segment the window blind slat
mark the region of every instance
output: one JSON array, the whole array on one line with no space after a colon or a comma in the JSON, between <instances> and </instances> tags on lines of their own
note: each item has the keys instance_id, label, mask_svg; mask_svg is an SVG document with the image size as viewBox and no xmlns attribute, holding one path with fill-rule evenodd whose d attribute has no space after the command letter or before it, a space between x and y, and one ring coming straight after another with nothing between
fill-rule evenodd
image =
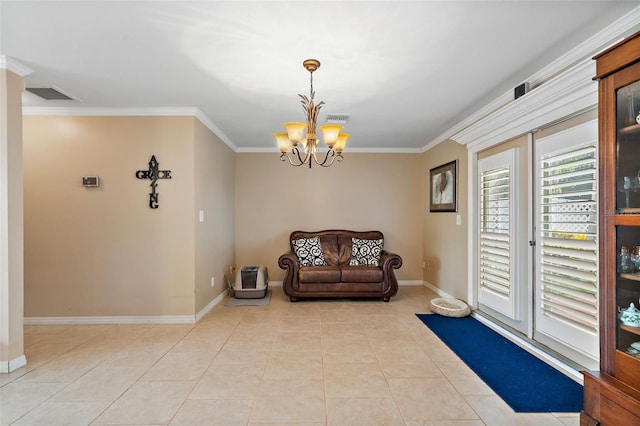
<instances>
[{"instance_id":1,"label":"window blind slat","mask_svg":"<svg viewBox=\"0 0 640 426\"><path fill-rule=\"evenodd\" d=\"M545 280L544 283L547 287L546 291L543 297L553 301L554 297L548 297L553 294L573 299L576 303L580 302L580 305L588 305L592 307L588 309L597 310L597 293L593 288L587 289L588 290L582 289L578 286L569 286L561 285L551 281Z\"/></svg>"},{"instance_id":2,"label":"window blind slat","mask_svg":"<svg viewBox=\"0 0 640 426\"><path fill-rule=\"evenodd\" d=\"M544 247L560 247L569 249L580 250L590 250L595 252L598 247L597 242L589 240L581 239L568 239L564 238L542 237L542 243Z\"/></svg>"},{"instance_id":3,"label":"window blind slat","mask_svg":"<svg viewBox=\"0 0 640 426\"><path fill-rule=\"evenodd\" d=\"M545 258L549 257L555 259L564 259L582 261L588 263L587 267L590 269L597 260L597 253L593 250L578 250L566 248L558 247L543 247L543 255Z\"/></svg>"}]
</instances>

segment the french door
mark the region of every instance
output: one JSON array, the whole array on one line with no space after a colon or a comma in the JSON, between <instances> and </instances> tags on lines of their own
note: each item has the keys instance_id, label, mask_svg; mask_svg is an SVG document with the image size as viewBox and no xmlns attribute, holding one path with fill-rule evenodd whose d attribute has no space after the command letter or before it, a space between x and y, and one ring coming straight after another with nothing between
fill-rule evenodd
<instances>
[{"instance_id":1,"label":"french door","mask_svg":"<svg viewBox=\"0 0 640 426\"><path fill-rule=\"evenodd\" d=\"M537 341L587 368L597 367L599 354L597 291L597 123L593 121L536 139L532 134L515 140L504 146L479 156L477 167L478 199L478 254L477 289L478 309L530 339Z\"/></svg>"},{"instance_id":2,"label":"french door","mask_svg":"<svg viewBox=\"0 0 640 426\"><path fill-rule=\"evenodd\" d=\"M535 265L535 281L534 338L589 368L597 368L599 356L598 319L598 241L597 225L598 217L597 192L597 122L589 122L537 140L535 145L536 159L534 170L535 174Z\"/></svg>"},{"instance_id":3,"label":"french door","mask_svg":"<svg viewBox=\"0 0 640 426\"><path fill-rule=\"evenodd\" d=\"M477 296L480 309L522 333L527 333L529 323L527 311L527 307L530 303L526 273L527 265L519 259L521 251L527 248L522 246L524 228L527 218L521 218L523 197L521 185L520 164L522 147L516 146L478 160L479 233L478 262L479 267Z\"/></svg>"}]
</instances>

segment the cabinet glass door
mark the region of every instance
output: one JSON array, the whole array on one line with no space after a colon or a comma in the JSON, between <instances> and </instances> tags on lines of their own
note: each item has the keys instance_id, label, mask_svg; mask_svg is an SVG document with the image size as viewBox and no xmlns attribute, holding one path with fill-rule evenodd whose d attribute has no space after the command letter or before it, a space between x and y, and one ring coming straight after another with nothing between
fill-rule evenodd
<instances>
[{"instance_id":1,"label":"cabinet glass door","mask_svg":"<svg viewBox=\"0 0 640 426\"><path fill-rule=\"evenodd\" d=\"M617 267L616 298L618 313L616 348L630 355L640 358L640 227L636 226L635 217L640 218L640 80L617 90L616 105L617 153L616 180L617 189L616 206L616 214L628 216L633 221L625 221L625 226L619 225L616 230L616 248L618 252Z\"/></svg>"},{"instance_id":2,"label":"cabinet glass door","mask_svg":"<svg viewBox=\"0 0 640 426\"><path fill-rule=\"evenodd\" d=\"M617 203L618 213L626 214L631 213L640 214L640 81L619 89L617 95L617 119L618 141L617 176L617 188L618 192Z\"/></svg>"}]
</instances>

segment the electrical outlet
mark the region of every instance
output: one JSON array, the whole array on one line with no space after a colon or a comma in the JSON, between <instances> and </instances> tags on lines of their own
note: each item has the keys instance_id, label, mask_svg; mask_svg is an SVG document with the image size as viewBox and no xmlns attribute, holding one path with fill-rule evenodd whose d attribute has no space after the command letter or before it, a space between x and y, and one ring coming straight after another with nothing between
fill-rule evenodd
<instances>
[{"instance_id":1,"label":"electrical outlet","mask_svg":"<svg viewBox=\"0 0 640 426\"><path fill-rule=\"evenodd\" d=\"M215 277L211 277L211 287L214 287L215 285Z\"/></svg>"}]
</instances>

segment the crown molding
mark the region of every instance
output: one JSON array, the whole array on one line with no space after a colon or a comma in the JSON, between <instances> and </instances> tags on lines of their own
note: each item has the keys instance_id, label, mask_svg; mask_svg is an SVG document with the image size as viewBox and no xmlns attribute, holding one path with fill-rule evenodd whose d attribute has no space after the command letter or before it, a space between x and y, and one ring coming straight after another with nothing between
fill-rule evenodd
<instances>
[{"instance_id":1,"label":"crown molding","mask_svg":"<svg viewBox=\"0 0 640 426\"><path fill-rule=\"evenodd\" d=\"M25 106L23 109L23 115L27 116L48 115L73 116L194 116L206 127L226 144L229 148L238 153L275 153L279 152L276 147L238 147L198 108L97 108L63 107L59 106L51 107L31 107ZM419 148L351 148L346 152L353 153L390 153L411 154L424 152ZM326 149L322 148L317 152L326 152Z\"/></svg>"},{"instance_id":2,"label":"crown molding","mask_svg":"<svg viewBox=\"0 0 640 426\"><path fill-rule=\"evenodd\" d=\"M31 107L25 106L22 114L26 116L45 115L88 116L192 116L196 118L227 145L231 149L236 153L238 149L228 137L198 108L95 108L67 107Z\"/></svg>"},{"instance_id":3,"label":"crown molding","mask_svg":"<svg viewBox=\"0 0 640 426\"><path fill-rule=\"evenodd\" d=\"M522 97L480 120L473 125L455 134L450 138L457 142L466 145L470 151L476 152L496 144L540 128L550 123L558 121L565 117L573 115L578 111L583 111L597 107L598 97L598 84L591 79L595 73L595 63L590 59L586 59L581 63L528 93Z\"/></svg>"},{"instance_id":4,"label":"crown molding","mask_svg":"<svg viewBox=\"0 0 640 426\"><path fill-rule=\"evenodd\" d=\"M6 69L20 76L21 77L25 77L30 74L34 71L32 69L5 55L0 55L0 69Z\"/></svg>"},{"instance_id":5,"label":"crown molding","mask_svg":"<svg viewBox=\"0 0 640 426\"><path fill-rule=\"evenodd\" d=\"M537 88L539 88L563 73L575 66L581 66L586 60L591 61L591 57L596 53L614 44L626 36L637 31L640 24L640 5L616 21L580 44L556 60L524 80L530 83L531 91L517 101L522 101ZM422 149L422 153L449 139L453 139L467 129L475 126L479 122L500 110L514 101L512 89L483 107L476 112L471 114L464 120L458 123L442 134L428 143ZM589 80L594 76L590 75Z\"/></svg>"},{"instance_id":6,"label":"crown molding","mask_svg":"<svg viewBox=\"0 0 640 426\"><path fill-rule=\"evenodd\" d=\"M420 148L347 148L344 152L345 158L348 154L361 153L397 154L419 154L423 152ZM235 152L242 153L270 153L268 154L281 153L276 147L250 147L246 148L238 148ZM325 147L317 148L317 153L324 153L329 150Z\"/></svg>"},{"instance_id":7,"label":"crown molding","mask_svg":"<svg viewBox=\"0 0 640 426\"><path fill-rule=\"evenodd\" d=\"M486 105L476 112L471 114L464 120L460 122L424 146L421 151L425 152L432 148L449 139L451 139L452 135L461 131L475 123L490 114L498 110L513 99L513 93L509 92L502 95Z\"/></svg>"},{"instance_id":8,"label":"crown molding","mask_svg":"<svg viewBox=\"0 0 640 426\"><path fill-rule=\"evenodd\" d=\"M217 136L231 149L235 152L238 152L238 148L225 133L214 124L200 109L196 108L195 116L204 125Z\"/></svg>"},{"instance_id":9,"label":"crown molding","mask_svg":"<svg viewBox=\"0 0 640 426\"><path fill-rule=\"evenodd\" d=\"M81 116L195 116L197 112L197 108L94 108L72 107L55 106L51 107L35 107L23 106L23 115L58 115Z\"/></svg>"},{"instance_id":10,"label":"crown molding","mask_svg":"<svg viewBox=\"0 0 640 426\"><path fill-rule=\"evenodd\" d=\"M69 107L57 107L23 107L23 115L29 115L33 116L40 115L95 116L193 116L197 119L226 144L229 148L238 153L270 153L279 152L276 147L257 147L239 148L198 108L91 108ZM405 154L422 153L422 149L416 148L354 148L347 151L351 153L401 153ZM321 148L317 152L326 152L326 149Z\"/></svg>"}]
</instances>

